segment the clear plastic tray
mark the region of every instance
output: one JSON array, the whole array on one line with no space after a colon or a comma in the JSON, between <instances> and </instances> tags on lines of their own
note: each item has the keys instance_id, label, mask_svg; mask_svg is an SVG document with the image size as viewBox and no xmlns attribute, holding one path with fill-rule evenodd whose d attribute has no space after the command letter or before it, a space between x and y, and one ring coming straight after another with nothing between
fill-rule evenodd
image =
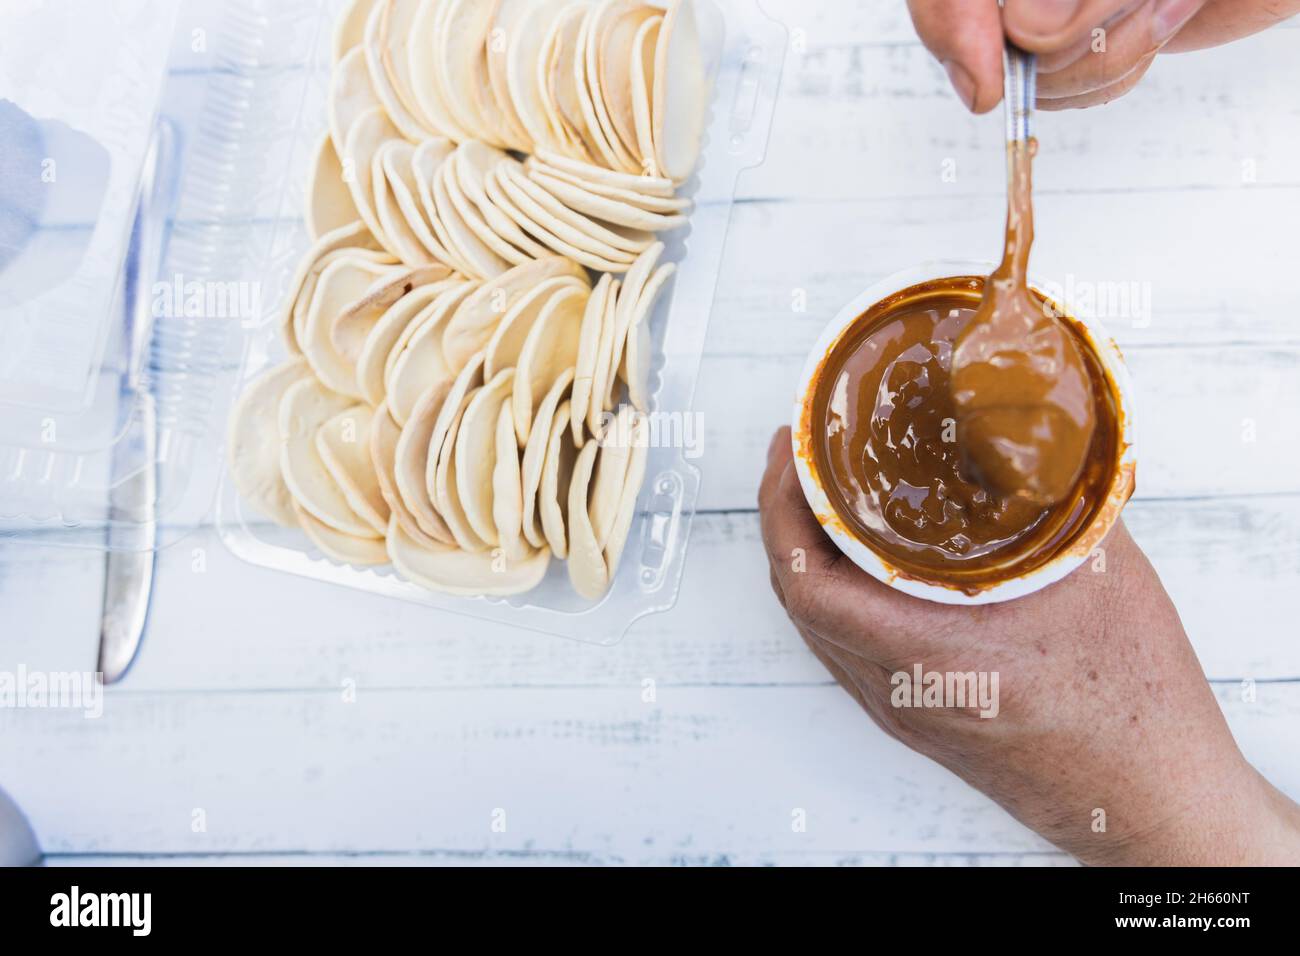
<instances>
[{"instance_id":1,"label":"clear plastic tray","mask_svg":"<svg viewBox=\"0 0 1300 956\"><path fill-rule=\"evenodd\" d=\"M595 605L574 595L563 563L554 561L541 587L511 599L453 598L405 582L387 567L364 570L334 562L310 545L305 536L246 514L231 481L222 481L215 519L223 542L239 556L255 564L431 606L596 643L616 642L636 618L672 607L677 596L701 474L694 463L703 429L692 415L693 396L738 174L762 161L784 55L786 32L751 0L728 2L725 13L711 0L695 0L712 90L706 139L697 172L682 191L696 202L688 227L664 236L667 258L678 263L677 276L653 320L655 353L651 381L652 433L661 437L649 452L646 479L624 555L609 592ZM225 405L243 383L283 357L274 310L308 241L300 216L308 161L325 128L330 28L339 3L310 4L244 0L231 4L236 21L258 25L229 59L231 95L216 96L214 124L230 124L230 161L223 173L243 191L283 196L259 278L265 309L244 333L246 352L234 389L224 390ZM293 103L298 108L294 116L276 114L275 106Z\"/></svg>"},{"instance_id":2,"label":"clear plastic tray","mask_svg":"<svg viewBox=\"0 0 1300 956\"><path fill-rule=\"evenodd\" d=\"M245 513L224 471L225 422L232 402L248 379L283 356L275 321L276 309L308 240L301 220L309 160L324 129L332 26L343 0L238 0L168 4L122 0L75 6L27 0L0 10L0 264L0 538L112 550L145 551L166 546L211 520L232 552L258 565L591 642L612 643L638 618L675 603L701 475L694 463L703 431L690 409L738 174L762 161L784 55L786 32L751 0L694 0L713 85L707 136L698 170L683 191L697 203L688 227L663 237L679 270L653 321L652 407L662 444L650 450L646 480L624 557L609 593L594 606L574 596L560 561L535 591L511 600L449 598L404 582L389 569L363 570L335 563L312 548L305 537ZM44 54L57 46L77 62L69 70Z\"/></svg>"},{"instance_id":3,"label":"clear plastic tray","mask_svg":"<svg viewBox=\"0 0 1300 956\"><path fill-rule=\"evenodd\" d=\"M125 474L128 453L136 455L136 471L156 466L156 457L139 440L139 423L152 386L147 360L148 336L132 336L158 259L174 185L174 140L155 119L163 88L177 9L133 0L84 5L19 2L0 11L0 343L0 536L34 537L57 528L59 542L104 545L113 477ZM141 183L149 157L156 174L141 213Z\"/></svg>"}]
</instances>

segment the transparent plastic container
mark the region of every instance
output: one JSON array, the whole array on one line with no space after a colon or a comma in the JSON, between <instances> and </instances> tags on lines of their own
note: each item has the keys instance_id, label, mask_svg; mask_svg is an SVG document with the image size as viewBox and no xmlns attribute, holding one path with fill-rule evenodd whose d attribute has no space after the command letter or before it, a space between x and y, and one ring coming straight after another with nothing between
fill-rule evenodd
<instances>
[{"instance_id":1,"label":"transparent plastic container","mask_svg":"<svg viewBox=\"0 0 1300 956\"><path fill-rule=\"evenodd\" d=\"M692 400L738 175L763 160L786 44L785 28L762 13L756 0L731 0L724 11L712 0L694 0L707 67L713 81L705 143L697 171L681 192L696 202L687 227L661 236L678 270L653 319L652 408L663 440L649 451L646 479L622 561L608 594L592 605L573 594L563 562L554 562L541 587L510 599L449 597L405 582L388 567L361 570L324 557L300 532L278 527L245 508L224 472L225 418L243 384L284 357L275 312L308 241L302 218L309 161L325 129L331 31L342 0L232 0L217 7L222 21L205 28L212 61L205 87L190 104L197 112L191 142L177 143L155 119L169 49L188 43L185 4L176 24L150 20L147 31L125 18L112 33L123 51L105 70L141 78L137 89L119 94L132 107L119 118L126 142L116 148L113 174L134 200L147 185L142 209L130 201L86 217L92 232L115 240L88 272L57 287L76 361L65 364L57 342L15 342L9 332L12 306L0 303L0 536L119 549L162 547L211 520L231 552L255 564L452 611L601 644L618 640L634 620L675 604L701 475L694 462ZM59 360L58 390L46 389L36 359L52 355ZM147 506L121 491L144 473L154 480ZM19 78L0 54L0 100ZM44 3L34 14L45 30L57 29ZM113 8L155 7L141 0L109 0ZM94 279L95 297L76 283Z\"/></svg>"},{"instance_id":2,"label":"transparent plastic container","mask_svg":"<svg viewBox=\"0 0 1300 956\"><path fill-rule=\"evenodd\" d=\"M142 434L141 421L156 418L148 360L149 337L141 296L156 271L172 198L174 137L155 119L165 80L176 9L153 10L140 1L99 5L15 4L0 15L0 323L0 535L98 546L120 524L119 546L152 546L153 540L127 534L136 523L113 511L113 484L158 464ZM149 195L141 201L145 178Z\"/></svg>"}]
</instances>

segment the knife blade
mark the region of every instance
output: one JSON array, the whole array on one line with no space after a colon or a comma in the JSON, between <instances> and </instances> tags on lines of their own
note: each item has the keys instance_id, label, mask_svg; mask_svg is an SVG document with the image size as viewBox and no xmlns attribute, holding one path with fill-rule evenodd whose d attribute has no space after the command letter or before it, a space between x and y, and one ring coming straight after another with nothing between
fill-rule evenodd
<instances>
[{"instance_id":1,"label":"knife blade","mask_svg":"<svg viewBox=\"0 0 1300 956\"><path fill-rule=\"evenodd\" d=\"M98 668L106 684L121 680L135 658L146 627L153 586L157 540L158 464L157 408L147 373L154 319L151 300L144 285L159 275L163 263L165 226L171 195L170 172L176 139L171 123L161 119L155 128L142 170L140 199L128 254L124 316L128 364L119 384L119 404L132 408L126 433L112 448Z\"/></svg>"}]
</instances>

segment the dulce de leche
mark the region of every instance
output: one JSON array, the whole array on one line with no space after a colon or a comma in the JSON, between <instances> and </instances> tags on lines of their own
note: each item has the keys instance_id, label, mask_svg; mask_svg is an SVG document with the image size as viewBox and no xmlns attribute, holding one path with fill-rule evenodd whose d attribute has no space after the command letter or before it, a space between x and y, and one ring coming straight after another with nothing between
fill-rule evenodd
<instances>
[{"instance_id":1,"label":"dulce de leche","mask_svg":"<svg viewBox=\"0 0 1300 956\"><path fill-rule=\"evenodd\" d=\"M873 305L843 331L822 360L802 412L803 454L824 488L840 525L878 554L897 574L972 592L1033 571L1069 547L1093 521L1104 503L1119 464L1122 431L1116 390L1081 330L1069 317L1055 319L1078 359L1090 426L1082 460L1064 493L1044 501L1032 495L1007 493L988 482L963 452L951 373L955 346L980 309L987 278L963 275L913 285ZM1046 315L1061 311L1031 291Z\"/></svg>"},{"instance_id":2,"label":"dulce de leche","mask_svg":"<svg viewBox=\"0 0 1300 956\"><path fill-rule=\"evenodd\" d=\"M962 454L980 483L999 495L1019 497L1044 506L1068 497L1085 464L1096 419L1092 390L1081 347L1051 308L1029 290L1027 274L1033 235L1031 169L1036 143L1031 139L1008 144L1008 207L1003 259L987 281L979 310L958 337L952 356L951 373Z\"/></svg>"}]
</instances>

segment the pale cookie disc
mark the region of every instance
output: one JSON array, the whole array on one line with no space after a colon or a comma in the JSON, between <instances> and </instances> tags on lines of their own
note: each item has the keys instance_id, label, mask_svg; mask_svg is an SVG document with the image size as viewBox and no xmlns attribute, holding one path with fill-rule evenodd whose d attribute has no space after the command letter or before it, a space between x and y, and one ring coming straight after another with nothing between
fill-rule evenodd
<instances>
[{"instance_id":1,"label":"pale cookie disc","mask_svg":"<svg viewBox=\"0 0 1300 956\"><path fill-rule=\"evenodd\" d=\"M640 256L628 272L617 302L612 344L607 368L603 372L602 380L607 391L603 397L612 401L616 384L616 376L621 364L628 331L635 317L638 304L664 249L662 243L657 243Z\"/></svg>"},{"instance_id":2,"label":"pale cookie disc","mask_svg":"<svg viewBox=\"0 0 1300 956\"><path fill-rule=\"evenodd\" d=\"M600 447L596 442L588 442L578 455L574 465L568 495L567 526L567 566L571 584L580 596L593 601L601 597L608 588L609 578L605 560L588 515L588 497L594 462Z\"/></svg>"},{"instance_id":3,"label":"pale cookie disc","mask_svg":"<svg viewBox=\"0 0 1300 956\"><path fill-rule=\"evenodd\" d=\"M374 529L351 509L344 495L323 464L316 447L316 434L325 422L351 406L352 401L347 397L328 390L313 379L303 379L286 389L279 408L278 422L281 439L281 469L286 484L297 503L321 521L341 532L362 538L375 536Z\"/></svg>"},{"instance_id":4,"label":"pale cookie disc","mask_svg":"<svg viewBox=\"0 0 1300 956\"><path fill-rule=\"evenodd\" d=\"M652 338L650 325L658 299L668 280L675 272L675 264L667 263L657 270L640 297L632 323L629 327L621 362L620 377L627 383L629 400L636 409L642 412L649 412L649 379L652 354Z\"/></svg>"},{"instance_id":5,"label":"pale cookie disc","mask_svg":"<svg viewBox=\"0 0 1300 956\"><path fill-rule=\"evenodd\" d=\"M339 393L357 398L362 397L356 381L356 367L337 351L331 339L331 321L362 298L374 282L393 273L394 267L382 265L346 254L328 265L321 275L312 298L300 344L304 354L318 377L325 386Z\"/></svg>"},{"instance_id":6,"label":"pale cookie disc","mask_svg":"<svg viewBox=\"0 0 1300 956\"><path fill-rule=\"evenodd\" d=\"M538 148L535 153L536 158L545 164L572 173L585 181L589 180L620 188L633 190L670 199L674 195L676 186L671 180L647 174L637 175L611 170L580 161L545 148Z\"/></svg>"},{"instance_id":7,"label":"pale cookie disc","mask_svg":"<svg viewBox=\"0 0 1300 956\"><path fill-rule=\"evenodd\" d=\"M522 560L530 549L522 534L523 508L521 466L510 404L502 402L495 431L495 456L492 473L492 516L501 550L508 560Z\"/></svg>"},{"instance_id":8,"label":"pale cookie disc","mask_svg":"<svg viewBox=\"0 0 1300 956\"><path fill-rule=\"evenodd\" d=\"M389 141L382 153L384 174L398 208L418 240L433 258L460 272L459 258L451 254L434 232L422 197L421 186L416 174L416 167L436 169L455 148L450 141L440 136L428 139L417 148L402 140Z\"/></svg>"},{"instance_id":9,"label":"pale cookie disc","mask_svg":"<svg viewBox=\"0 0 1300 956\"><path fill-rule=\"evenodd\" d=\"M632 55L629 66L630 74L630 90L639 155L640 153L645 173L658 177L662 174L655 151L653 136L654 128L652 112L655 56L657 44L664 18L657 16L643 22L634 37Z\"/></svg>"},{"instance_id":10,"label":"pale cookie disc","mask_svg":"<svg viewBox=\"0 0 1300 956\"><path fill-rule=\"evenodd\" d=\"M487 174L501 161L506 158L505 153L476 141L471 141L461 145L455 154L457 179L465 196L476 205L486 226L503 239L531 258L541 258L552 254L548 249L531 238L508 216L487 197L485 182Z\"/></svg>"},{"instance_id":11,"label":"pale cookie disc","mask_svg":"<svg viewBox=\"0 0 1300 956\"><path fill-rule=\"evenodd\" d=\"M630 260L655 242L655 237L646 231L632 229L613 223L602 223L564 203L535 180L534 175L518 163L511 162L498 166L498 178L505 176L527 196L527 203L520 197L515 197L520 206L535 216L550 230L587 251L619 261ZM575 188L564 183L569 190Z\"/></svg>"},{"instance_id":12,"label":"pale cookie disc","mask_svg":"<svg viewBox=\"0 0 1300 956\"><path fill-rule=\"evenodd\" d=\"M397 269L378 279L355 301L346 306L334 319L330 329L331 342L338 354L354 367L358 362L368 336L388 308L412 292L446 280L452 273L442 264L430 264L412 269Z\"/></svg>"},{"instance_id":13,"label":"pale cookie disc","mask_svg":"<svg viewBox=\"0 0 1300 956\"><path fill-rule=\"evenodd\" d=\"M391 8L391 0L381 0L372 11L367 21L365 39L362 46L373 90L391 121L404 137L413 143L421 141L433 131L425 128L403 103L384 64L385 52L382 32L385 21Z\"/></svg>"},{"instance_id":14,"label":"pale cookie disc","mask_svg":"<svg viewBox=\"0 0 1300 956\"><path fill-rule=\"evenodd\" d=\"M411 42L414 36L413 25L422 5L422 0L389 0L388 12L381 24L381 57L384 69L403 106L423 130L443 135L441 127L435 120L426 114L415 91L415 85L411 70Z\"/></svg>"},{"instance_id":15,"label":"pale cookie disc","mask_svg":"<svg viewBox=\"0 0 1300 956\"><path fill-rule=\"evenodd\" d=\"M301 352L300 342L305 341L310 308L315 297L320 277L329 266L338 261L346 258L366 260L382 266L399 266L398 260L385 251L373 251L350 246L333 250L320 257L311 267L304 278L301 288L292 306L291 326L294 339L291 351Z\"/></svg>"},{"instance_id":16,"label":"pale cookie disc","mask_svg":"<svg viewBox=\"0 0 1300 956\"><path fill-rule=\"evenodd\" d=\"M454 185L455 177L454 164L449 160L441 166L433 178L433 194L438 217L445 230L445 234L453 249L470 268L470 274L479 278L489 279L501 275L511 267L511 263L488 247L470 228L452 201L449 187Z\"/></svg>"},{"instance_id":17,"label":"pale cookie disc","mask_svg":"<svg viewBox=\"0 0 1300 956\"><path fill-rule=\"evenodd\" d=\"M553 135L568 153L593 162L597 159L585 138L585 125L582 121L572 80L572 53L585 9L585 4L578 2L565 7L549 25L547 36L543 43L538 63L538 83L542 93L542 100Z\"/></svg>"},{"instance_id":18,"label":"pale cookie disc","mask_svg":"<svg viewBox=\"0 0 1300 956\"><path fill-rule=\"evenodd\" d=\"M354 512L369 524L376 534L385 534L388 523L389 508L383 497L369 452L370 432L373 412L366 404L358 404L326 421L316 433L316 448L322 462Z\"/></svg>"},{"instance_id":19,"label":"pale cookie disc","mask_svg":"<svg viewBox=\"0 0 1300 956\"><path fill-rule=\"evenodd\" d=\"M465 282L443 292L405 328L386 359L384 371L384 388L390 402L390 413L399 424L404 424L414 402L433 380L456 377L455 369L445 359L441 346L442 332L448 319L465 297L477 287L477 283ZM401 408L395 410L394 402Z\"/></svg>"},{"instance_id":20,"label":"pale cookie disc","mask_svg":"<svg viewBox=\"0 0 1300 956\"><path fill-rule=\"evenodd\" d=\"M447 35L454 40L446 48L445 76L449 76L468 112L472 112L486 135L480 138L491 144L522 150L528 146L526 135L517 135L512 112L509 117L499 104L492 88L488 65L489 44L495 42L490 35L495 5L493 0L443 0L452 5L448 12Z\"/></svg>"},{"instance_id":21,"label":"pale cookie disc","mask_svg":"<svg viewBox=\"0 0 1300 956\"><path fill-rule=\"evenodd\" d=\"M624 272L629 264L625 261L615 261L592 254L571 244L557 236L524 212L505 192L498 179L497 170L493 169L485 179L485 188L492 202L526 231L555 252L580 264L599 271Z\"/></svg>"},{"instance_id":22,"label":"pale cookie disc","mask_svg":"<svg viewBox=\"0 0 1300 956\"><path fill-rule=\"evenodd\" d=\"M606 298L592 380L590 396L587 403L586 423L590 434L595 437L600 437L602 426L602 416L609 406L609 396L612 391L609 380L614 371L610 366L613 354L617 323L616 305L621 301L623 285L619 280L614 280ZM575 422L575 444L581 447Z\"/></svg>"},{"instance_id":23,"label":"pale cookie disc","mask_svg":"<svg viewBox=\"0 0 1300 956\"><path fill-rule=\"evenodd\" d=\"M572 441L569 426L570 405L566 400L556 411L549 438L537 495L537 507L546 541L557 558L564 559L568 553L566 527L568 492L577 451Z\"/></svg>"},{"instance_id":24,"label":"pale cookie disc","mask_svg":"<svg viewBox=\"0 0 1300 956\"><path fill-rule=\"evenodd\" d=\"M357 363L357 382L363 398L373 406L379 405L385 398L384 371L387 358L408 326L426 313L439 294L449 289L459 287L460 283L454 280L446 280L417 288L389 307L375 324L367 336Z\"/></svg>"},{"instance_id":25,"label":"pale cookie disc","mask_svg":"<svg viewBox=\"0 0 1300 956\"><path fill-rule=\"evenodd\" d=\"M326 134L322 137L315 156L307 188L307 203L305 211L305 225L314 243L324 235L343 227L350 226L361 218L348 186L344 180L342 166L330 135Z\"/></svg>"},{"instance_id":26,"label":"pale cookie disc","mask_svg":"<svg viewBox=\"0 0 1300 956\"><path fill-rule=\"evenodd\" d=\"M311 369L303 358L296 358L264 371L245 387L232 412L227 430L227 456L232 479L241 497L259 512L279 524L289 527L297 526L290 492L284 481L280 465L280 440L278 417L280 404L287 389L299 381L311 379Z\"/></svg>"},{"instance_id":27,"label":"pale cookie disc","mask_svg":"<svg viewBox=\"0 0 1300 956\"><path fill-rule=\"evenodd\" d=\"M437 0L437 13L434 25L433 44L429 51L446 105L458 124L471 135L467 137L499 145L497 133L489 119L480 113L478 100L470 92L468 83L477 83L476 66L481 59L485 75L486 69L485 37L487 21L492 10L486 0Z\"/></svg>"},{"instance_id":28,"label":"pale cookie disc","mask_svg":"<svg viewBox=\"0 0 1300 956\"><path fill-rule=\"evenodd\" d=\"M469 296L448 322L443 341L443 349L448 363L454 367L465 362L476 352L483 350L512 304L528 290L546 279L562 276L573 276L586 281L586 273L576 264L562 257L553 256L520 265L485 283Z\"/></svg>"},{"instance_id":29,"label":"pale cookie disc","mask_svg":"<svg viewBox=\"0 0 1300 956\"><path fill-rule=\"evenodd\" d=\"M422 0L413 18L407 51L408 65L413 91L421 112L440 135L457 142L473 138L470 132L457 121L447 102L447 93L442 89L436 57L432 55L436 22L443 6L441 0Z\"/></svg>"},{"instance_id":30,"label":"pale cookie disc","mask_svg":"<svg viewBox=\"0 0 1300 956\"><path fill-rule=\"evenodd\" d=\"M703 141L709 90L694 7L692 0L672 0L659 32L656 44L652 105L653 139L656 165L663 175L679 182L688 178L695 167Z\"/></svg>"},{"instance_id":31,"label":"pale cookie disc","mask_svg":"<svg viewBox=\"0 0 1300 956\"><path fill-rule=\"evenodd\" d=\"M633 434L633 409L626 405L621 407L613 425L602 438L588 495L588 515L597 545L603 550L616 517L625 482Z\"/></svg>"},{"instance_id":32,"label":"pale cookie disc","mask_svg":"<svg viewBox=\"0 0 1300 956\"><path fill-rule=\"evenodd\" d=\"M358 220L326 233L320 237L304 255L286 291L280 315L281 336L291 352L300 353L295 317L301 312L300 324L305 324L306 309L299 309L300 302L305 306L314 292L316 281L326 265L326 257L343 249L370 247L363 250L362 255L373 255L374 240L367 227ZM395 261L385 252L377 257L386 261Z\"/></svg>"},{"instance_id":33,"label":"pale cookie disc","mask_svg":"<svg viewBox=\"0 0 1300 956\"><path fill-rule=\"evenodd\" d=\"M541 170L534 169L529 172L529 178L543 188L568 208L611 224L645 232L655 232L678 228L687 222L686 216L679 214L662 214L649 211L636 205L596 194L566 181L548 175ZM642 243L641 250L648 243Z\"/></svg>"},{"instance_id":34,"label":"pale cookie disc","mask_svg":"<svg viewBox=\"0 0 1300 956\"><path fill-rule=\"evenodd\" d=\"M335 65L350 51L360 46L364 39L366 21L377 0L349 0L347 7L340 15L335 24L332 41L332 60Z\"/></svg>"},{"instance_id":35,"label":"pale cookie disc","mask_svg":"<svg viewBox=\"0 0 1300 956\"><path fill-rule=\"evenodd\" d=\"M430 224L437 242L447 257L450 265L466 276L474 276L474 269L461 255L454 245L446 228L439 217L434 184L444 163L449 161L455 150L446 139L427 140L417 148L412 160L412 169L426 221Z\"/></svg>"},{"instance_id":36,"label":"pale cookie disc","mask_svg":"<svg viewBox=\"0 0 1300 956\"><path fill-rule=\"evenodd\" d=\"M344 148L340 155L344 164L345 176L355 204L363 219L384 248L400 258L402 251L387 234L376 208L374 173L376 155L387 141L398 136L397 130L380 107L364 112L351 126Z\"/></svg>"},{"instance_id":37,"label":"pale cookie disc","mask_svg":"<svg viewBox=\"0 0 1300 956\"><path fill-rule=\"evenodd\" d=\"M586 216L567 207L551 194L531 180L521 165L513 161L500 163L496 170L498 179L516 205L541 225L570 244L591 254L616 262L631 262L635 255L654 242L653 236L632 236L603 226Z\"/></svg>"},{"instance_id":38,"label":"pale cookie disc","mask_svg":"<svg viewBox=\"0 0 1300 956\"><path fill-rule=\"evenodd\" d=\"M523 503L522 525L524 537L535 547L543 547L546 541L539 519L537 504L538 493L547 452L559 405L565 398L574 380L572 368L561 375L538 406L523 453L521 472ZM513 415L510 423L513 429Z\"/></svg>"},{"instance_id":39,"label":"pale cookie disc","mask_svg":"<svg viewBox=\"0 0 1300 956\"><path fill-rule=\"evenodd\" d=\"M517 265L530 261L533 257L512 245L488 225L479 207L469 199L462 186L457 163L451 163L451 173L445 177L444 186L459 218L483 247L489 250L510 266Z\"/></svg>"},{"instance_id":40,"label":"pale cookie disc","mask_svg":"<svg viewBox=\"0 0 1300 956\"><path fill-rule=\"evenodd\" d=\"M579 55L575 62L575 74L579 89L580 100L588 126L597 136L598 144L610 167L637 173L642 172L640 161L620 138L613 124L600 84L599 71L600 49L618 11L629 8L636 9L639 5L628 1L594 4L585 19L579 43Z\"/></svg>"},{"instance_id":41,"label":"pale cookie disc","mask_svg":"<svg viewBox=\"0 0 1300 956\"><path fill-rule=\"evenodd\" d=\"M645 476L649 450L646 419L637 415L624 487L616 517L610 530L605 546L605 560L608 576L612 580L615 576L636 511L636 505Z\"/></svg>"},{"instance_id":42,"label":"pale cookie disc","mask_svg":"<svg viewBox=\"0 0 1300 956\"><path fill-rule=\"evenodd\" d=\"M512 103L520 121L536 148L561 146L551 126L541 84L539 67L543 45L549 37L551 25L570 0L538 0L527 4L515 23L515 29L506 39L507 44L505 65L507 85Z\"/></svg>"},{"instance_id":43,"label":"pale cookie disc","mask_svg":"<svg viewBox=\"0 0 1300 956\"><path fill-rule=\"evenodd\" d=\"M435 507L425 487L425 477L431 452L430 441L436 421L451 390L451 381L431 384L417 401L398 438L394 454L394 480L399 495L405 508L414 518L420 530L433 539L444 541L454 539L449 527Z\"/></svg>"},{"instance_id":44,"label":"pale cookie disc","mask_svg":"<svg viewBox=\"0 0 1300 956\"><path fill-rule=\"evenodd\" d=\"M396 447L402 430L388 413L386 404L382 404L376 409L372 424L370 450L373 463L382 493L392 513L407 534L420 543L432 546L455 544L454 539L448 530L444 537L435 538L426 535L404 502L397 488L395 476Z\"/></svg>"},{"instance_id":45,"label":"pale cookie disc","mask_svg":"<svg viewBox=\"0 0 1300 956\"><path fill-rule=\"evenodd\" d=\"M643 22L657 15L655 8L639 3L611 4L612 13L598 42L597 54L599 87L612 124L619 139L628 152L640 158L632 100L631 73L628 67L632 60L636 35Z\"/></svg>"},{"instance_id":46,"label":"pale cookie disc","mask_svg":"<svg viewBox=\"0 0 1300 956\"><path fill-rule=\"evenodd\" d=\"M314 545L328 557L339 562L359 566L385 565L389 560L384 538L361 538L343 533L321 522L294 501L293 506L300 526Z\"/></svg>"},{"instance_id":47,"label":"pale cookie disc","mask_svg":"<svg viewBox=\"0 0 1300 956\"><path fill-rule=\"evenodd\" d=\"M396 151L401 152L399 144L411 146L401 140L389 140L383 144L373 156L371 176L375 214L383 229L388 242L388 248L407 265L413 267L429 263L436 258L421 240L416 228L423 222L408 218L397 196L397 190L405 190L405 184L398 175L393 177L396 185L390 179L386 157Z\"/></svg>"},{"instance_id":48,"label":"pale cookie disc","mask_svg":"<svg viewBox=\"0 0 1300 956\"><path fill-rule=\"evenodd\" d=\"M693 202L687 197L661 196L632 190L624 187L611 185L596 179L585 179L579 175L541 161L534 156L529 156L524 165L530 172L535 171L578 187L587 192L633 205L650 212L666 214L689 212Z\"/></svg>"},{"instance_id":49,"label":"pale cookie disc","mask_svg":"<svg viewBox=\"0 0 1300 956\"><path fill-rule=\"evenodd\" d=\"M508 403L515 377L515 369L505 369L479 390L467 407L458 430L455 452L456 485L464 512L475 534L491 547L500 543L493 515L493 472L496 455L496 432L501 406Z\"/></svg>"},{"instance_id":50,"label":"pale cookie disc","mask_svg":"<svg viewBox=\"0 0 1300 956\"><path fill-rule=\"evenodd\" d=\"M571 276L563 276L544 281L528 291L513 303L496 329L486 348L485 376L490 380L500 370L516 366L530 330L541 315L550 298L564 288L586 290L586 282Z\"/></svg>"},{"instance_id":51,"label":"pale cookie disc","mask_svg":"<svg viewBox=\"0 0 1300 956\"><path fill-rule=\"evenodd\" d=\"M549 563L549 552L543 550L530 553L521 561L511 561L498 552L467 552L455 548L433 549L417 545L394 521L388 535L388 554L395 569L406 580L432 590L460 596L506 596L527 592L537 586L545 576Z\"/></svg>"},{"instance_id":52,"label":"pale cookie disc","mask_svg":"<svg viewBox=\"0 0 1300 956\"><path fill-rule=\"evenodd\" d=\"M340 161L346 156L346 142L352 127L361 116L373 109L378 109L382 112L383 107L371 84L363 50L359 45L347 53L336 66L331 75L327 104L327 112L330 135Z\"/></svg>"},{"instance_id":53,"label":"pale cookie disc","mask_svg":"<svg viewBox=\"0 0 1300 956\"><path fill-rule=\"evenodd\" d=\"M526 444L536 402L547 393L564 371L575 367L582 322L589 293L587 288L565 288L551 297L530 330L521 351L511 398L518 443L521 447Z\"/></svg>"},{"instance_id":54,"label":"pale cookie disc","mask_svg":"<svg viewBox=\"0 0 1300 956\"><path fill-rule=\"evenodd\" d=\"M592 393L607 303L613 281L607 272L601 278L593 290L586 305L580 332L571 402L572 431L575 444L580 448L585 442L584 426Z\"/></svg>"},{"instance_id":55,"label":"pale cookie disc","mask_svg":"<svg viewBox=\"0 0 1300 956\"><path fill-rule=\"evenodd\" d=\"M465 294L464 289L458 288L439 295L433 306L421 314L419 321L392 363L391 373L385 377L386 392L392 417L400 424L405 424L417 400L435 382L452 382L456 376L456 368L446 362L442 352L441 339L446 318L454 311L456 301Z\"/></svg>"},{"instance_id":56,"label":"pale cookie disc","mask_svg":"<svg viewBox=\"0 0 1300 956\"><path fill-rule=\"evenodd\" d=\"M441 470L448 437L459 423L459 416L463 411L467 396L483 385L484 354L480 352L471 358L454 378L451 391L435 424L430 443L430 464L426 474L426 491L436 504L442 490L438 484L442 479Z\"/></svg>"},{"instance_id":57,"label":"pale cookie disc","mask_svg":"<svg viewBox=\"0 0 1300 956\"><path fill-rule=\"evenodd\" d=\"M493 10L492 21L486 44L488 73L492 93L502 114L504 123L510 130L519 150L523 152L530 152L534 144L522 121L510 95L507 68L510 43L532 0L493 0Z\"/></svg>"},{"instance_id":58,"label":"pale cookie disc","mask_svg":"<svg viewBox=\"0 0 1300 956\"><path fill-rule=\"evenodd\" d=\"M460 548L467 551L485 551L489 546L478 537L468 519L461 501L456 481L456 444L461 423L469 404L481 389L481 386L465 395L452 420L436 459L436 495L433 501L447 523ZM431 449L430 461L434 460Z\"/></svg>"},{"instance_id":59,"label":"pale cookie disc","mask_svg":"<svg viewBox=\"0 0 1300 956\"><path fill-rule=\"evenodd\" d=\"M593 156L610 168L639 171L639 164L626 153L614 134L603 104L597 104L599 90L593 99L592 83L595 79L596 58L592 36L597 29L601 13L606 9L606 4L598 3L588 6L579 23L572 58L565 64L572 74L568 81L573 87L590 151L594 149Z\"/></svg>"}]
</instances>

